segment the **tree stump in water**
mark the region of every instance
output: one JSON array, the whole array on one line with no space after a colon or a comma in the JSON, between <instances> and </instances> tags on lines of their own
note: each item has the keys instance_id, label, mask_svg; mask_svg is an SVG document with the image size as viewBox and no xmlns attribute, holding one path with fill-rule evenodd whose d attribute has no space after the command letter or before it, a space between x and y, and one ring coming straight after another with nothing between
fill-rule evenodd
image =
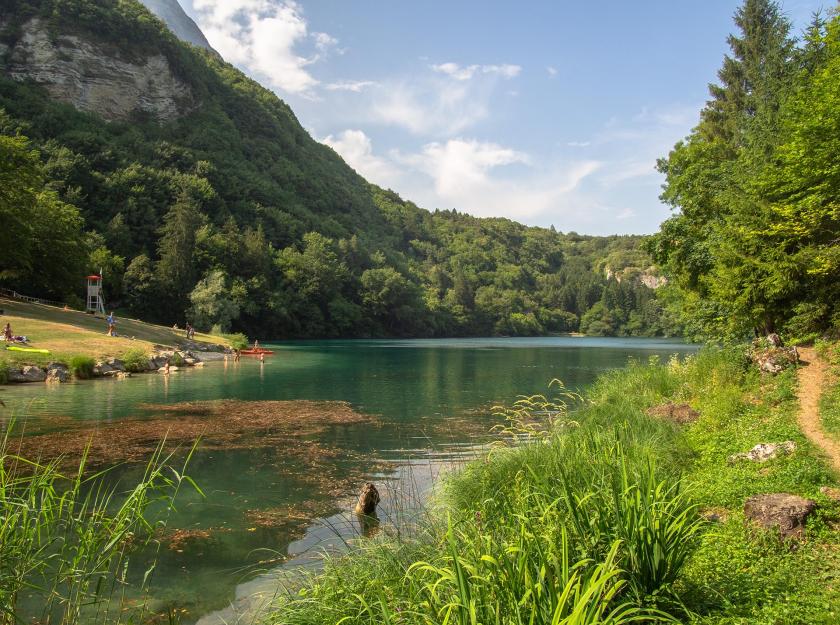
<instances>
[{"instance_id":1,"label":"tree stump in water","mask_svg":"<svg viewBox=\"0 0 840 625\"><path fill-rule=\"evenodd\" d=\"M373 483L366 483L360 493L358 501L355 507L355 513L358 514L370 516L375 516L376 512L376 507L380 501L380 496L377 489Z\"/></svg>"}]
</instances>

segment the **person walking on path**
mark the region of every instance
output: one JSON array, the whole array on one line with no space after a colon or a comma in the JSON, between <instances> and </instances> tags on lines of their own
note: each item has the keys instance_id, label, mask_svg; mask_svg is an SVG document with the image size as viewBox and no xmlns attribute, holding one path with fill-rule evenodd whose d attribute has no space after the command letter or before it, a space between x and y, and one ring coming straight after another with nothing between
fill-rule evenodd
<instances>
[{"instance_id":1,"label":"person walking on path","mask_svg":"<svg viewBox=\"0 0 840 625\"><path fill-rule=\"evenodd\" d=\"M116 335L116 318L113 311L106 317L106 321L108 325L108 333L107 331L108 336L115 337Z\"/></svg>"}]
</instances>

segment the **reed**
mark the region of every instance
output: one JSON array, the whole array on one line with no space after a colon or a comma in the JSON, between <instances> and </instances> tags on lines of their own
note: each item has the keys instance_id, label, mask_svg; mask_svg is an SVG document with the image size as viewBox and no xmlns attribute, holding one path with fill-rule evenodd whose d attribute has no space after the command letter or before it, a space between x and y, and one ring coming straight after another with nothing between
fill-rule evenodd
<instances>
[{"instance_id":1,"label":"reed","mask_svg":"<svg viewBox=\"0 0 840 625\"><path fill-rule=\"evenodd\" d=\"M5 428L0 446L0 543L2 550L0 561L0 624L9 625L31 618L42 624L119 623L132 616L124 601L131 555L137 548L148 544L165 522L166 510L171 510L179 490L184 484L198 488L185 472L194 448L186 456L178 470L172 467L174 455L164 452L164 440L149 460L138 483L125 493L108 484L105 472L90 473L86 463L86 454L80 459L77 470L69 476L60 470L60 459L49 462L39 462L13 453L12 424ZM153 564L142 577L144 586L153 571ZM155 521L149 517L154 506Z\"/></svg>"}]
</instances>

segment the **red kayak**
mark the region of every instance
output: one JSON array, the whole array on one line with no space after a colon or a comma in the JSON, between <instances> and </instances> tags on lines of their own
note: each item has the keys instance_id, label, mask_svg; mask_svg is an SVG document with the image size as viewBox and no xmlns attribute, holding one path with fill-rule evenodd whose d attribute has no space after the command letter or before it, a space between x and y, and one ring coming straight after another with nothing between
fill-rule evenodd
<instances>
[{"instance_id":1,"label":"red kayak","mask_svg":"<svg viewBox=\"0 0 840 625\"><path fill-rule=\"evenodd\" d=\"M271 355L275 353L271 350L260 348L252 348L250 349L245 349L240 351L241 354L246 355L258 355L262 354L267 355Z\"/></svg>"}]
</instances>

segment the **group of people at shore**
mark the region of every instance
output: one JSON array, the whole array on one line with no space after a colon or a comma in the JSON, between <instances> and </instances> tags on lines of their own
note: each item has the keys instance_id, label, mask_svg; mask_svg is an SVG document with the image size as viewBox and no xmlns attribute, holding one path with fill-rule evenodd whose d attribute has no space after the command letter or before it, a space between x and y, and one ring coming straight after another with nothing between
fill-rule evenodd
<instances>
[{"instance_id":1,"label":"group of people at shore","mask_svg":"<svg viewBox=\"0 0 840 625\"><path fill-rule=\"evenodd\" d=\"M185 331L187 340L194 340L195 334L195 329L188 321L185 325ZM175 331L179 331L180 329L177 323L171 328Z\"/></svg>"},{"instance_id":2,"label":"group of people at shore","mask_svg":"<svg viewBox=\"0 0 840 625\"><path fill-rule=\"evenodd\" d=\"M106 318L108 336L117 336L116 327L117 322L113 310ZM188 321L185 325L186 336L187 340L194 340L195 336L195 329ZM4 339L8 342L13 340L9 323L4 330ZM241 358L241 350L237 349L232 349L233 362L239 362ZM165 364L163 374L168 375L170 371L170 363L168 358ZM259 360L264 363L264 354L259 352ZM179 331L180 329L177 323L171 328L175 331ZM254 349L259 349L259 344L257 340L254 341Z\"/></svg>"}]
</instances>

